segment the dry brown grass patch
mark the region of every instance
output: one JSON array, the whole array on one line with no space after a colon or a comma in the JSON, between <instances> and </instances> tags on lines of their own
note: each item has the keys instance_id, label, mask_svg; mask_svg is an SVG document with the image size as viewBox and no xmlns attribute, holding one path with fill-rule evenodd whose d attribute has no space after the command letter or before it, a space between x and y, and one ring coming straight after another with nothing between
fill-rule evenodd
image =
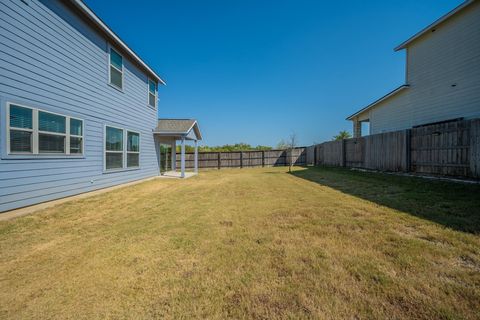
<instances>
[{"instance_id":1,"label":"dry brown grass patch","mask_svg":"<svg viewBox=\"0 0 480 320\"><path fill-rule=\"evenodd\" d=\"M188 180L156 180L49 208L38 214L0 223L0 318L109 319L207 318L212 319L236 318L273 319L283 318L414 319L477 319L480 302L479 200L473 200L480 190L474 186L462 186L408 178L393 179L387 176L332 169L297 169L289 175L284 167L259 169L210 171ZM414 190L421 190L422 198Z\"/></svg>"}]
</instances>

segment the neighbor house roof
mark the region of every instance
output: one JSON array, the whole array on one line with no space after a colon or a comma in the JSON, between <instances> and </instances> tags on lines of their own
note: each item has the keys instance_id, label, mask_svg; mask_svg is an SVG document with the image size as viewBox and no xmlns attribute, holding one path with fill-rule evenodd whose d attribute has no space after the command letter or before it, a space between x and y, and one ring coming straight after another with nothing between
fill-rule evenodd
<instances>
[{"instance_id":1,"label":"neighbor house roof","mask_svg":"<svg viewBox=\"0 0 480 320\"><path fill-rule=\"evenodd\" d=\"M355 117L364 112L372 108L378 104L393 96L406 89L410 86L405 84L398 87L390 92L379 99L368 105L362 109L346 118L346 120L351 120Z\"/></svg>"},{"instance_id":2,"label":"neighbor house roof","mask_svg":"<svg viewBox=\"0 0 480 320\"><path fill-rule=\"evenodd\" d=\"M125 52L137 63L148 72L150 76L151 76L161 83L166 85L165 81L150 67L125 43L86 5L82 0L72 0L71 3L78 9L99 29L108 35L109 38L119 47Z\"/></svg>"},{"instance_id":3,"label":"neighbor house roof","mask_svg":"<svg viewBox=\"0 0 480 320\"><path fill-rule=\"evenodd\" d=\"M190 130L194 130L196 136L200 141L202 138L197 121L194 119L158 119L157 127L154 132L159 134L166 135L176 135L183 136L187 135L192 131Z\"/></svg>"},{"instance_id":4,"label":"neighbor house roof","mask_svg":"<svg viewBox=\"0 0 480 320\"><path fill-rule=\"evenodd\" d=\"M397 51L404 49L412 42L426 33L429 32L442 23L451 17L467 7L476 1L477 0L467 0L461 4L440 18L408 39L396 47L394 50Z\"/></svg>"}]
</instances>

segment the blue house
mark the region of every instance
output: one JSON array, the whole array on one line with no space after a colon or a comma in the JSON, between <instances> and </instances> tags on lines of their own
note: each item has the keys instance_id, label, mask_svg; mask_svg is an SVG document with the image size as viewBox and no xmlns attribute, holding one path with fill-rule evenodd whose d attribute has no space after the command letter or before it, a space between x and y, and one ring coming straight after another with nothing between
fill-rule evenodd
<instances>
[{"instance_id":1,"label":"blue house","mask_svg":"<svg viewBox=\"0 0 480 320\"><path fill-rule=\"evenodd\" d=\"M170 137L157 135L158 119L158 86L166 84L157 73L151 68L111 30L81 0L1 0L0 8L0 212L159 175L161 159L160 145L163 138L169 141L181 140L182 144L188 139L196 141L201 139L196 121L188 133ZM182 165L182 177L186 170Z\"/></svg>"}]
</instances>

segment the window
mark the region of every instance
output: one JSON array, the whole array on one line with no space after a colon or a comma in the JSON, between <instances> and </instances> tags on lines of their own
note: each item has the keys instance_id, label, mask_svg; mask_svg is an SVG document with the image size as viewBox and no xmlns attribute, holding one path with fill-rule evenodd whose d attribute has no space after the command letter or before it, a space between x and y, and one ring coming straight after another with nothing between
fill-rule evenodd
<instances>
[{"instance_id":1,"label":"window","mask_svg":"<svg viewBox=\"0 0 480 320\"><path fill-rule=\"evenodd\" d=\"M106 152L105 155L106 158L105 165L106 170L119 169L123 168L123 149L124 151L123 144L123 129L121 129L110 127L106 127L106 138L105 140L106 144L105 148Z\"/></svg>"},{"instance_id":2,"label":"window","mask_svg":"<svg viewBox=\"0 0 480 320\"><path fill-rule=\"evenodd\" d=\"M150 79L148 81L148 91L149 89L148 98L148 102L149 106L156 107L157 101L157 83L154 81Z\"/></svg>"},{"instance_id":3,"label":"window","mask_svg":"<svg viewBox=\"0 0 480 320\"><path fill-rule=\"evenodd\" d=\"M125 130L125 129L106 126L105 129L105 171L116 170L127 168L139 168L140 148L140 134L136 132Z\"/></svg>"},{"instance_id":4,"label":"window","mask_svg":"<svg viewBox=\"0 0 480 320\"><path fill-rule=\"evenodd\" d=\"M71 118L70 121L70 154L82 154L83 152L83 123L82 121L77 119Z\"/></svg>"},{"instance_id":5,"label":"window","mask_svg":"<svg viewBox=\"0 0 480 320\"><path fill-rule=\"evenodd\" d=\"M127 134L127 167L139 167L140 136L139 133L128 131Z\"/></svg>"},{"instance_id":6,"label":"window","mask_svg":"<svg viewBox=\"0 0 480 320\"><path fill-rule=\"evenodd\" d=\"M118 52L111 48L110 49L110 57L109 78L110 84L118 88L119 89L123 89L123 58Z\"/></svg>"},{"instance_id":7,"label":"window","mask_svg":"<svg viewBox=\"0 0 480 320\"><path fill-rule=\"evenodd\" d=\"M41 154L54 155L79 155L83 154L83 120L72 118L68 116L56 114L33 108L7 103L7 115L8 119L7 142L8 150L9 154L28 154L37 155Z\"/></svg>"},{"instance_id":8,"label":"window","mask_svg":"<svg viewBox=\"0 0 480 320\"><path fill-rule=\"evenodd\" d=\"M9 108L9 135L10 153L33 153L33 113L32 109L22 107L14 105L10 105Z\"/></svg>"},{"instance_id":9,"label":"window","mask_svg":"<svg viewBox=\"0 0 480 320\"><path fill-rule=\"evenodd\" d=\"M39 111L38 115L39 123L38 129L39 133L38 140L38 149L39 153L55 153L64 154L66 147L66 117L55 114L49 113L43 111Z\"/></svg>"}]
</instances>

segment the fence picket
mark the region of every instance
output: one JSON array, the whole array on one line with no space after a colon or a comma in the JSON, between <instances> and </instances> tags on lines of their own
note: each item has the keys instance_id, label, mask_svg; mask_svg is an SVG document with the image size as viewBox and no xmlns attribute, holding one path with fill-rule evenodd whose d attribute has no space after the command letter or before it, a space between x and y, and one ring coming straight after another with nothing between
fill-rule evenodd
<instances>
[{"instance_id":1,"label":"fence picket","mask_svg":"<svg viewBox=\"0 0 480 320\"><path fill-rule=\"evenodd\" d=\"M442 123L415 128L372 135L359 138L346 139L342 141L330 141L314 146L317 153L315 161L317 165L343 166L370 169L382 171L413 172L417 173L480 178L480 119Z\"/></svg>"}]
</instances>

